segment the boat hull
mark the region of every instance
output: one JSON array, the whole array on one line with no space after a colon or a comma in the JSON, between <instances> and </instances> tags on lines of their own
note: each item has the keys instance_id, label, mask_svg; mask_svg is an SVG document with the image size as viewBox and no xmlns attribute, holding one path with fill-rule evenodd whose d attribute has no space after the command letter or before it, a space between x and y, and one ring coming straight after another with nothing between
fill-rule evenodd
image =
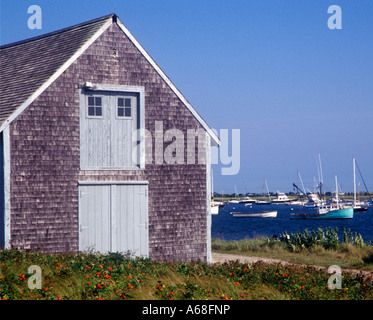
<instances>
[{"instance_id":1,"label":"boat hull","mask_svg":"<svg viewBox=\"0 0 373 320\"><path fill-rule=\"evenodd\" d=\"M260 200L255 203L257 205L269 205L272 203L269 201L262 201Z\"/></svg>"},{"instance_id":2,"label":"boat hull","mask_svg":"<svg viewBox=\"0 0 373 320\"><path fill-rule=\"evenodd\" d=\"M233 212L233 217L238 218L273 218L277 217L277 211L263 211L261 212Z\"/></svg>"},{"instance_id":3,"label":"boat hull","mask_svg":"<svg viewBox=\"0 0 373 320\"><path fill-rule=\"evenodd\" d=\"M353 206L354 212L365 212L370 208L367 206L355 206L354 208Z\"/></svg>"},{"instance_id":4,"label":"boat hull","mask_svg":"<svg viewBox=\"0 0 373 320\"><path fill-rule=\"evenodd\" d=\"M305 214L296 213L290 215L290 219L298 220L307 219L349 219L353 218L353 212L354 212L353 208L345 208L341 209L331 210L325 213Z\"/></svg>"},{"instance_id":5,"label":"boat hull","mask_svg":"<svg viewBox=\"0 0 373 320\"><path fill-rule=\"evenodd\" d=\"M211 206L211 214L218 214L219 212L219 206L217 205L213 206Z\"/></svg>"}]
</instances>

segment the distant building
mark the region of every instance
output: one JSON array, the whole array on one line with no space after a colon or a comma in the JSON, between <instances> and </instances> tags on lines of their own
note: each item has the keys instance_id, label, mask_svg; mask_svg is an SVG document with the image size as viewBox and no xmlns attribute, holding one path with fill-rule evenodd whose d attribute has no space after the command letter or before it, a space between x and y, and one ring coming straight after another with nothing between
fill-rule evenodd
<instances>
[{"instance_id":1,"label":"distant building","mask_svg":"<svg viewBox=\"0 0 373 320\"><path fill-rule=\"evenodd\" d=\"M210 206L210 146L219 144L218 138L127 29L114 13L103 17L41 36L1 47L0 142L0 247L49 252L78 251L129 252L159 260L209 261L211 255L210 242L211 227ZM165 132L170 129L181 130L186 142L188 133L201 129L204 134L193 150L187 148L181 149L186 161L174 164L162 158L167 153L161 153L172 142L157 138L159 127Z\"/></svg>"}]
</instances>

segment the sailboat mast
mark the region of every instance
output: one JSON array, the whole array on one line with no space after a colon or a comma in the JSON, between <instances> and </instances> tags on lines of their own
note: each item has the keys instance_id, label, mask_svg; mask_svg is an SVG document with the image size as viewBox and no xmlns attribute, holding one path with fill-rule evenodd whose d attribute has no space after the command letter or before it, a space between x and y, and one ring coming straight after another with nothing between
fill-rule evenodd
<instances>
[{"instance_id":1,"label":"sailboat mast","mask_svg":"<svg viewBox=\"0 0 373 320\"><path fill-rule=\"evenodd\" d=\"M338 187L337 176L335 176L336 190L336 196L337 208L339 206L339 202L338 191Z\"/></svg>"},{"instance_id":2,"label":"sailboat mast","mask_svg":"<svg viewBox=\"0 0 373 320\"><path fill-rule=\"evenodd\" d=\"M353 175L354 191L354 205L356 205L356 173L355 169L356 171L355 166L356 164L355 163L356 161L354 156L353 159Z\"/></svg>"},{"instance_id":3,"label":"sailboat mast","mask_svg":"<svg viewBox=\"0 0 373 320\"><path fill-rule=\"evenodd\" d=\"M320 169L320 179L319 177L320 183L320 194L322 194L323 180L323 174L322 170L321 157L319 153L318 156L318 157Z\"/></svg>"}]
</instances>

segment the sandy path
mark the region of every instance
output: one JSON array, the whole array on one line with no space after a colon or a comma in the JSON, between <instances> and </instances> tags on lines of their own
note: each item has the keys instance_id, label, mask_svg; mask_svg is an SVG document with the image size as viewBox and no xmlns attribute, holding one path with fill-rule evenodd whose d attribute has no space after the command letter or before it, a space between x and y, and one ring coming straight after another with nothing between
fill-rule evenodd
<instances>
[{"instance_id":1,"label":"sandy path","mask_svg":"<svg viewBox=\"0 0 373 320\"><path fill-rule=\"evenodd\" d=\"M327 267L322 266L310 265L298 264L278 259L267 258L263 257L249 256L242 255L226 254L212 252L212 263L222 263L232 261L237 261L237 260L241 263L253 264L260 261L261 262L270 264L274 263L278 263L282 265L289 265L308 266L313 267L316 269L327 269ZM356 274L360 274L365 277L366 277L368 281L373 281L373 272L355 269L343 269L342 267L342 272L348 272Z\"/></svg>"},{"instance_id":2,"label":"sandy path","mask_svg":"<svg viewBox=\"0 0 373 320\"><path fill-rule=\"evenodd\" d=\"M232 261L237 261L237 260L241 263L247 263L252 264L260 261L266 263L278 263L286 265L286 264L290 264L289 262L278 259L267 258L263 257L249 256L242 255L226 254L212 252L212 263L222 263Z\"/></svg>"}]
</instances>

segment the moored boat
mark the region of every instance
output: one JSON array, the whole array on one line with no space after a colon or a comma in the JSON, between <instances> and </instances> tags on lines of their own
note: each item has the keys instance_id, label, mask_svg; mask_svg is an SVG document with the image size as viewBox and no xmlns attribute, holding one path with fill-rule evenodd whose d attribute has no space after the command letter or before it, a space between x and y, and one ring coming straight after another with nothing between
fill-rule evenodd
<instances>
[{"instance_id":1,"label":"moored boat","mask_svg":"<svg viewBox=\"0 0 373 320\"><path fill-rule=\"evenodd\" d=\"M252 199L249 197L246 197L242 198L239 202L239 203L244 204L251 204L256 202L256 200Z\"/></svg>"},{"instance_id":2,"label":"moored boat","mask_svg":"<svg viewBox=\"0 0 373 320\"><path fill-rule=\"evenodd\" d=\"M355 165L356 167L356 160L354 156L353 161L353 174L354 192L354 199L352 207L353 207L355 213L356 212L364 212L368 210L370 205L369 204L368 202L362 201L359 199L357 199L356 184L356 170ZM359 186L359 195L360 193L360 184Z\"/></svg>"},{"instance_id":3,"label":"moored boat","mask_svg":"<svg viewBox=\"0 0 373 320\"><path fill-rule=\"evenodd\" d=\"M298 220L305 219L349 219L353 218L353 212L354 212L353 208L337 208L333 209L323 207L319 207L316 213L294 213L290 215L290 219Z\"/></svg>"},{"instance_id":4,"label":"moored boat","mask_svg":"<svg viewBox=\"0 0 373 320\"><path fill-rule=\"evenodd\" d=\"M277 211L273 210L272 211L268 211L252 212L232 212L234 218L273 218L277 217Z\"/></svg>"},{"instance_id":5,"label":"moored boat","mask_svg":"<svg viewBox=\"0 0 373 320\"><path fill-rule=\"evenodd\" d=\"M290 219L349 219L353 218L354 209L352 207L348 207L344 205L339 203L338 192L338 188L337 177L335 177L336 187L336 203L325 205L321 205L317 207L317 211L314 213L295 213L290 215Z\"/></svg>"},{"instance_id":6,"label":"moored boat","mask_svg":"<svg viewBox=\"0 0 373 320\"><path fill-rule=\"evenodd\" d=\"M277 191L277 198L272 200L272 203L277 204L281 204L290 203L290 200L285 193L284 193Z\"/></svg>"},{"instance_id":7,"label":"moored boat","mask_svg":"<svg viewBox=\"0 0 373 320\"><path fill-rule=\"evenodd\" d=\"M221 207L223 207L224 203L220 201L211 201L211 214L218 214Z\"/></svg>"},{"instance_id":8,"label":"moored boat","mask_svg":"<svg viewBox=\"0 0 373 320\"><path fill-rule=\"evenodd\" d=\"M308 200L304 205L304 207L309 208L316 208L326 203L325 202L325 201L320 199L317 193L311 193L307 195L308 199Z\"/></svg>"},{"instance_id":9,"label":"moored boat","mask_svg":"<svg viewBox=\"0 0 373 320\"><path fill-rule=\"evenodd\" d=\"M366 212L369 208L369 204L361 204L363 205L358 204L354 204L353 207L354 212Z\"/></svg>"},{"instance_id":10,"label":"moored boat","mask_svg":"<svg viewBox=\"0 0 373 320\"><path fill-rule=\"evenodd\" d=\"M255 202L258 205L268 205L272 203L268 186L266 179L264 179L263 192L263 199L260 199Z\"/></svg>"},{"instance_id":11,"label":"moored boat","mask_svg":"<svg viewBox=\"0 0 373 320\"><path fill-rule=\"evenodd\" d=\"M255 204L260 205L270 205L271 203L271 201L261 200L257 200Z\"/></svg>"}]
</instances>

